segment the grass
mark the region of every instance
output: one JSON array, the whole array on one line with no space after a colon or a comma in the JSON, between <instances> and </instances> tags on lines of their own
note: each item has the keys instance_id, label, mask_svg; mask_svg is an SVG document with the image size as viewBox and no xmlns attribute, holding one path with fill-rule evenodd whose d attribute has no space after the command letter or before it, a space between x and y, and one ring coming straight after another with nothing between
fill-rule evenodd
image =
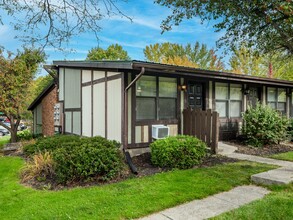
<instances>
[{"instance_id":1,"label":"grass","mask_svg":"<svg viewBox=\"0 0 293 220\"><path fill-rule=\"evenodd\" d=\"M291 151L289 152L283 153L272 155L271 158L278 159L282 160L291 161L293 162L293 151Z\"/></svg>"},{"instance_id":2,"label":"grass","mask_svg":"<svg viewBox=\"0 0 293 220\"><path fill-rule=\"evenodd\" d=\"M270 189L274 191L262 199L251 203L240 208L221 215L212 219L220 220L225 219L242 219L257 220L261 219L272 220L282 219L283 220L289 220L293 219L293 184L282 187L275 187Z\"/></svg>"},{"instance_id":3,"label":"grass","mask_svg":"<svg viewBox=\"0 0 293 220\"><path fill-rule=\"evenodd\" d=\"M3 149L4 145L8 143L9 143L10 139L10 136L3 136L1 137L0 138L0 150Z\"/></svg>"},{"instance_id":4,"label":"grass","mask_svg":"<svg viewBox=\"0 0 293 220\"><path fill-rule=\"evenodd\" d=\"M210 195L223 191L227 191L239 185L249 184L251 175L257 173L266 171L276 167L269 165L247 162L240 162L212 167L186 170L178 170L146 177L130 179L122 182L107 185L82 188L69 189L61 191L40 191L25 187L19 183L18 172L25 163L22 159L15 157L0 157L0 215L2 219L128 219L141 217L182 203L196 199L201 199Z\"/></svg>"}]
</instances>

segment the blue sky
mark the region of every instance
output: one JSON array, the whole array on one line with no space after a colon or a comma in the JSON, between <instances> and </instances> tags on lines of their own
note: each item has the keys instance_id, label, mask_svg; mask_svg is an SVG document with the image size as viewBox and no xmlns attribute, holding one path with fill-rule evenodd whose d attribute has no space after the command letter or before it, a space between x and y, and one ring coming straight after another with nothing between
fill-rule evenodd
<instances>
[{"instance_id":1,"label":"blue sky","mask_svg":"<svg viewBox=\"0 0 293 220\"><path fill-rule=\"evenodd\" d=\"M168 16L171 12L168 8L154 4L152 0L128 0L128 3L119 3L119 7L124 13L133 18L133 22L119 16L106 17L100 21L100 26L103 28L99 34L99 41L97 41L93 33L82 34L71 39L70 44L64 49L74 49L76 52L68 52L66 53L57 51L53 48L46 48L45 52L48 56L47 63L51 63L54 60L84 60L87 54L90 49L99 45L100 47L105 48L112 44L117 43L122 45L132 59L141 60L145 60L143 52L145 46L156 43L170 42L174 43L185 44L189 43L193 44L197 41L208 45L208 48L216 48L216 40L223 36L224 32L215 32L212 26L212 22L201 24L199 19L195 18L191 20L185 21L178 27L174 27L172 31L161 34L160 24L162 20ZM0 27L0 45L4 46L7 50L15 51L23 44L13 37L17 34L7 23ZM216 54L221 55L222 50L219 50ZM227 67L228 58L225 59Z\"/></svg>"}]
</instances>

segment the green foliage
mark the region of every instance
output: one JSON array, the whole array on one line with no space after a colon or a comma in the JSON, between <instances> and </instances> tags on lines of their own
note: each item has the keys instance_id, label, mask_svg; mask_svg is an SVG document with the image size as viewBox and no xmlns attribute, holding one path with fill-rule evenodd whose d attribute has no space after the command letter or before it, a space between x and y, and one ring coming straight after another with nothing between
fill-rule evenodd
<instances>
[{"instance_id":1,"label":"green foliage","mask_svg":"<svg viewBox=\"0 0 293 220\"><path fill-rule=\"evenodd\" d=\"M31 101L32 93L30 88L37 71L39 64L45 60L45 54L41 51L36 49L32 49L24 48L24 51L18 51L14 57L12 53L8 52L8 56L4 55L3 51L0 51L0 77L1 81L0 86L0 95L1 99L0 106L0 111L4 113L10 121L15 121L16 123L12 123L10 127L6 127L11 133L11 142L16 142L17 136L17 128L20 122L22 115L27 112L27 107ZM5 126L2 122L0 122L0 125Z\"/></svg>"},{"instance_id":2,"label":"green foliage","mask_svg":"<svg viewBox=\"0 0 293 220\"><path fill-rule=\"evenodd\" d=\"M293 138L293 118L290 118L289 121L288 130L287 128L288 135L292 142Z\"/></svg>"},{"instance_id":3,"label":"green foliage","mask_svg":"<svg viewBox=\"0 0 293 220\"><path fill-rule=\"evenodd\" d=\"M293 80L293 58L287 57L283 54L274 52L273 54L260 54L255 50L246 46L247 45L243 44L237 49L232 49L233 53L229 61L231 67L231 71L238 74L244 74L262 77L268 77L269 68L270 64L272 68L272 77L274 78L288 80Z\"/></svg>"},{"instance_id":4,"label":"green foliage","mask_svg":"<svg viewBox=\"0 0 293 220\"><path fill-rule=\"evenodd\" d=\"M172 168L187 169L199 164L206 154L206 144L200 140L194 137L181 135L177 135L179 136L175 136L157 140L150 145L151 151L151 159L153 164L161 167Z\"/></svg>"},{"instance_id":5,"label":"green foliage","mask_svg":"<svg viewBox=\"0 0 293 220\"><path fill-rule=\"evenodd\" d=\"M266 145L275 144L285 139L287 134L288 123L288 119L280 115L277 111L273 109L268 106L264 106L259 104L254 108L249 108L243 115L244 124L242 129L242 133L247 137L247 143L252 145L256 147L260 147Z\"/></svg>"},{"instance_id":6,"label":"green foliage","mask_svg":"<svg viewBox=\"0 0 293 220\"><path fill-rule=\"evenodd\" d=\"M101 138L96 141L92 140L87 141L85 138L81 143L71 143L61 148L56 149L53 153L53 157L56 164L56 174L58 182L64 183L74 181L86 181L97 177L101 180L108 180L113 178L117 176L121 171L123 167L123 162L121 153L114 142L103 140Z\"/></svg>"},{"instance_id":7,"label":"green foliage","mask_svg":"<svg viewBox=\"0 0 293 220\"><path fill-rule=\"evenodd\" d=\"M27 130L22 131L17 133L17 140L20 141L27 141L33 139L33 135L30 130L27 129Z\"/></svg>"},{"instance_id":8,"label":"green foliage","mask_svg":"<svg viewBox=\"0 0 293 220\"><path fill-rule=\"evenodd\" d=\"M66 219L70 218L79 219L135 219L172 207L197 199L202 199L209 196L232 189L237 186L250 184L250 176L254 174L267 171L276 167L271 165L255 163L245 161L195 169L170 171L146 177L134 178L111 184L88 187L78 187L74 189L69 189L52 191L32 189L19 183L18 172L25 163L20 157L0 157L0 198L1 210L0 208L1 219L35 219ZM288 204L288 209L281 213L292 219L292 215L288 214L292 209L292 205ZM292 186L290 191L281 191L292 199L293 193ZM263 210L269 210L277 206L272 202ZM283 205L277 205L280 209ZM249 219L254 219L253 216Z\"/></svg>"},{"instance_id":9,"label":"green foliage","mask_svg":"<svg viewBox=\"0 0 293 220\"><path fill-rule=\"evenodd\" d=\"M58 148L70 143L79 143L81 142L81 138L79 136L71 135L55 135L57 136L38 138L35 144L31 144L23 147L23 152L28 156L32 156L38 153L43 152L43 153L46 151L51 152Z\"/></svg>"},{"instance_id":10,"label":"green foliage","mask_svg":"<svg viewBox=\"0 0 293 220\"><path fill-rule=\"evenodd\" d=\"M36 154L48 152L52 154L55 165L55 171L57 180L61 183L64 183L74 181L86 181L92 178L99 178L103 180L107 180L112 178L119 174L119 173L123 167L123 163L122 156L119 149L120 145L117 141L111 141L99 136L91 138L82 138L78 136L68 135L58 135L52 137L42 138L38 139L35 144L31 144L23 147L23 150L26 155L32 156Z\"/></svg>"},{"instance_id":11,"label":"green foliage","mask_svg":"<svg viewBox=\"0 0 293 220\"><path fill-rule=\"evenodd\" d=\"M261 56L257 53L244 45L240 45L242 46L238 49L234 49L231 57L229 61L229 63L232 69L232 72L239 74L243 74L257 76L267 76L268 70L268 65L264 65L264 57Z\"/></svg>"},{"instance_id":12,"label":"green foliage","mask_svg":"<svg viewBox=\"0 0 293 220\"><path fill-rule=\"evenodd\" d=\"M32 101L39 95L40 95L43 90L51 83L53 79L51 75L47 74L49 75L44 76L40 76L34 80L31 87L33 95L32 96Z\"/></svg>"},{"instance_id":13,"label":"green foliage","mask_svg":"<svg viewBox=\"0 0 293 220\"><path fill-rule=\"evenodd\" d=\"M124 50L121 45L116 44L112 44L106 49L100 48L102 47L97 47L93 48L88 52L86 60L130 60L130 58L128 55L127 51Z\"/></svg>"},{"instance_id":14,"label":"green foliage","mask_svg":"<svg viewBox=\"0 0 293 220\"><path fill-rule=\"evenodd\" d=\"M185 46L179 44L166 42L166 43L157 44L150 45L145 47L144 52L145 58L149 61L153 62L179 65L183 65L192 67L196 67L205 69L218 70L224 70L224 64L221 59L215 53L213 49L208 49L205 44L201 44L197 41L194 45L188 44Z\"/></svg>"},{"instance_id":15,"label":"green foliage","mask_svg":"<svg viewBox=\"0 0 293 220\"><path fill-rule=\"evenodd\" d=\"M180 0L157 0L154 2L172 9L172 14L167 17L162 23L163 30L171 30L173 25L178 25L185 19L190 19L194 17L199 17L202 22L213 20L216 22L214 26L216 32L222 30L226 31L226 33L218 42L219 47L225 45L230 47L232 49L236 47L237 48L241 42L247 42L249 47L254 46L260 51L266 52L279 50L290 55L293 55L293 43L292 39L293 33L293 5L291 0L264 0L252 1L248 0L238 1L206 0L207 1L189 0L184 1Z\"/></svg>"}]
</instances>

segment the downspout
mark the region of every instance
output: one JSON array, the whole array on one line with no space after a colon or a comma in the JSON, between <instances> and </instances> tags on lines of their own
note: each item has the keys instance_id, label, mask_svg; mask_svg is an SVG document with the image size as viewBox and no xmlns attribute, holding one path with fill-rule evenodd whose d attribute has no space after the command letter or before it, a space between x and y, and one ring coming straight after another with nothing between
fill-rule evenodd
<instances>
[{"instance_id":1,"label":"downspout","mask_svg":"<svg viewBox=\"0 0 293 220\"><path fill-rule=\"evenodd\" d=\"M145 72L145 68L143 67L141 67L141 71L140 72L130 84L125 88L124 93L124 128L123 147L123 151L125 155L127 162L131 170L134 174L138 174L137 169L132 162L129 152L127 151L128 139L128 92L131 87L138 81Z\"/></svg>"}]
</instances>

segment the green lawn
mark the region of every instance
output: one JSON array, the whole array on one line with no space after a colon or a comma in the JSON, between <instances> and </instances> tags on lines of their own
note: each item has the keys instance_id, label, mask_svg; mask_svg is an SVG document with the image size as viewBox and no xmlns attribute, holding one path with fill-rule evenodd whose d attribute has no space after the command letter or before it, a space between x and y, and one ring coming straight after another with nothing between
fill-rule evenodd
<instances>
[{"instance_id":1,"label":"green lawn","mask_svg":"<svg viewBox=\"0 0 293 220\"><path fill-rule=\"evenodd\" d=\"M271 158L283 160L292 161L293 163L293 151L290 151L290 152L278 154L272 155Z\"/></svg>"},{"instance_id":2,"label":"green lawn","mask_svg":"<svg viewBox=\"0 0 293 220\"><path fill-rule=\"evenodd\" d=\"M290 185L273 189L272 188L273 192L265 197L266 198L251 203L238 209L229 212L221 215L217 217L213 218L218 220L223 219L237 219L258 220L262 219L269 220L278 220L276 219L285 220L293 220L293 184Z\"/></svg>"},{"instance_id":3,"label":"green lawn","mask_svg":"<svg viewBox=\"0 0 293 220\"><path fill-rule=\"evenodd\" d=\"M178 170L147 177L130 179L122 182L107 185L84 188L78 188L60 191L40 191L25 187L19 184L18 173L20 169L24 164L22 159L15 157L0 157L0 213L1 219L127 219L140 217L161 210L189 201L196 199L200 199L219 192L229 190L238 185L250 184L250 175L274 168L273 166L248 162L240 162L207 168L194 169L182 171Z\"/></svg>"},{"instance_id":4,"label":"green lawn","mask_svg":"<svg viewBox=\"0 0 293 220\"><path fill-rule=\"evenodd\" d=\"M4 136L0 137L0 151L2 149L5 144L9 143L10 140L10 136Z\"/></svg>"}]
</instances>

